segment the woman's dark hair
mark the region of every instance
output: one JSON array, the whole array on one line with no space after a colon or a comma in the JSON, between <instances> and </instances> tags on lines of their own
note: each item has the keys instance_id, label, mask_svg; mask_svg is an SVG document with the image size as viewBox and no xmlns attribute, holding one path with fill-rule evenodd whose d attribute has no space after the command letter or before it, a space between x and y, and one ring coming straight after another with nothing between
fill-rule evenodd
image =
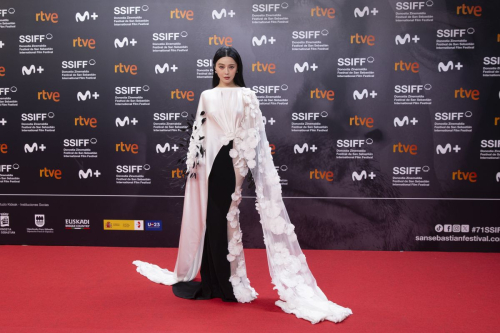
<instances>
[{"instance_id":1,"label":"woman's dark hair","mask_svg":"<svg viewBox=\"0 0 500 333\"><path fill-rule=\"evenodd\" d=\"M220 58L228 56L234 59L237 65L237 73L235 74L234 81L235 84L241 87L245 87L243 76L243 67L241 59L239 54L235 48L223 46L218 49L215 54L213 60L213 70L214 70L212 83L212 87L215 87L219 85L220 80L218 76L215 72L216 63Z\"/></svg>"}]
</instances>

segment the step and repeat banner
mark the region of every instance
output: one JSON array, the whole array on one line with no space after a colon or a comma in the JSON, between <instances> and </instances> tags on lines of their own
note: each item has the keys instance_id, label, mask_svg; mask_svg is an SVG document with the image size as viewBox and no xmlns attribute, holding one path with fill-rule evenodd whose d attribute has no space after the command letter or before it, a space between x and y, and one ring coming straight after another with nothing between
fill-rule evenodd
<instances>
[{"instance_id":1,"label":"step and repeat banner","mask_svg":"<svg viewBox=\"0 0 500 333\"><path fill-rule=\"evenodd\" d=\"M195 113L201 92L212 87L214 53L222 45L235 47L242 57L245 83L258 94L275 163L281 179L284 201L303 248L378 250L500 251L500 221L498 217L500 188L500 5L494 1L226 1L200 1L116 0L110 1L2 0L0 12L0 244L177 247L183 206L183 165L178 162L186 154L181 144L188 122ZM252 188L245 188L241 219L246 247L263 248L262 233Z\"/></svg>"}]
</instances>

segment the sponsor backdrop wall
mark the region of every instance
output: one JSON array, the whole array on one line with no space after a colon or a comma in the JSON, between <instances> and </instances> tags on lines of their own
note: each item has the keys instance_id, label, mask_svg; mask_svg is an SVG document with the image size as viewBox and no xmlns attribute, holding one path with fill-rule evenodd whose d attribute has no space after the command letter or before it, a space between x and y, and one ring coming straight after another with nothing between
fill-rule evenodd
<instances>
[{"instance_id":1,"label":"sponsor backdrop wall","mask_svg":"<svg viewBox=\"0 0 500 333\"><path fill-rule=\"evenodd\" d=\"M221 45L234 46L243 57L245 82L258 96L274 158L281 180L285 204L303 248L385 250L499 251L500 229L498 214L500 187L500 26L497 19L500 7L496 1L159 1L155 0L127 1L2 1L0 5L0 244L132 246L178 246L183 200L183 166L177 162L186 154L179 143L186 135L187 122L196 111L201 91L211 88L213 54ZM263 247L261 227L254 205L253 190L246 188L241 206L245 247Z\"/></svg>"}]
</instances>

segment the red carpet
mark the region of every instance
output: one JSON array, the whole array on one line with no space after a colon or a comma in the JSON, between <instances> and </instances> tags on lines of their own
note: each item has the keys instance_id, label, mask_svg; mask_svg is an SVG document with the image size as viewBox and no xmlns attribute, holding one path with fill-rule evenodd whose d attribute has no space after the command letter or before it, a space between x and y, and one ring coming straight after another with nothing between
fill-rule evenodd
<instances>
[{"instance_id":1,"label":"red carpet","mask_svg":"<svg viewBox=\"0 0 500 333\"><path fill-rule=\"evenodd\" d=\"M271 332L279 333L298 332L498 332L500 325L500 254L471 253L328 251L304 251L311 269L324 293L334 302L351 308L355 313L340 324L325 322L314 325L283 312L274 303L278 296L272 289L264 250L246 250L248 275L259 296L257 300L248 304L225 303L219 300L193 301L175 298L169 286L155 284L136 272L132 261L136 259L155 263L173 270L177 249L137 248L7 246L1 246L0 251L1 282L0 287L0 332L62 332L66 333L89 332Z\"/></svg>"}]
</instances>

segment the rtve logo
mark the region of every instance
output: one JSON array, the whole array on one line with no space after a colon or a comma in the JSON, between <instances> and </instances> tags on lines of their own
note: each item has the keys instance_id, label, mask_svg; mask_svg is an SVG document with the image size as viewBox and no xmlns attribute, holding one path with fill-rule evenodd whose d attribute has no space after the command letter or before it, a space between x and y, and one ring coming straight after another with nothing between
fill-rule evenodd
<instances>
[{"instance_id":1,"label":"rtve logo","mask_svg":"<svg viewBox=\"0 0 500 333\"><path fill-rule=\"evenodd\" d=\"M373 144L373 139L369 138L365 140L363 139L353 139L355 140L341 139L337 140L337 148L351 148L362 147L366 144L370 144L369 145Z\"/></svg>"},{"instance_id":2,"label":"rtve logo","mask_svg":"<svg viewBox=\"0 0 500 333\"><path fill-rule=\"evenodd\" d=\"M133 75L137 75L137 71L138 71L137 65L126 65L121 63L114 65L114 72L117 73L127 73Z\"/></svg>"},{"instance_id":3,"label":"rtve logo","mask_svg":"<svg viewBox=\"0 0 500 333\"><path fill-rule=\"evenodd\" d=\"M48 92L44 90L40 91L42 92L37 92L37 96L38 100L47 100L56 102L60 102L60 93L58 92Z\"/></svg>"},{"instance_id":4,"label":"rtve logo","mask_svg":"<svg viewBox=\"0 0 500 333\"><path fill-rule=\"evenodd\" d=\"M49 169L45 167L44 169L40 169L39 172L40 178L54 178L60 180L62 177L62 171L59 169Z\"/></svg>"},{"instance_id":5,"label":"rtve logo","mask_svg":"<svg viewBox=\"0 0 500 333\"><path fill-rule=\"evenodd\" d=\"M408 10L421 9L425 6L429 7L433 6L433 2L434 1L431 0L427 1L418 1L420 2L415 1L411 1L397 2L396 5L396 10Z\"/></svg>"},{"instance_id":6,"label":"rtve logo","mask_svg":"<svg viewBox=\"0 0 500 333\"><path fill-rule=\"evenodd\" d=\"M367 89L363 89L361 93L357 90L354 90L353 95L353 99L356 100L361 100L370 96L371 98L375 98L378 94L373 90L369 94Z\"/></svg>"},{"instance_id":7,"label":"rtve logo","mask_svg":"<svg viewBox=\"0 0 500 333\"><path fill-rule=\"evenodd\" d=\"M472 112L471 111L467 111L465 112L439 112L435 114L435 120L439 121L442 120L460 120L465 117L469 117L468 118L472 116Z\"/></svg>"},{"instance_id":8,"label":"rtve logo","mask_svg":"<svg viewBox=\"0 0 500 333\"><path fill-rule=\"evenodd\" d=\"M269 42L270 44L274 44L275 41L276 43L276 39L272 36L268 40L266 35L263 35L259 38L255 36L252 39L252 46L260 46Z\"/></svg>"},{"instance_id":9,"label":"rtve logo","mask_svg":"<svg viewBox=\"0 0 500 333\"><path fill-rule=\"evenodd\" d=\"M319 118L320 116L323 117L327 117L328 115L329 114L325 111L322 111L321 114L317 112L297 113L292 113L292 120L315 120Z\"/></svg>"},{"instance_id":10,"label":"rtve logo","mask_svg":"<svg viewBox=\"0 0 500 333\"><path fill-rule=\"evenodd\" d=\"M369 128L372 128L373 126L374 119L370 117L358 117L356 114L355 117L351 117L349 121L349 125L352 126L365 126Z\"/></svg>"},{"instance_id":11,"label":"rtve logo","mask_svg":"<svg viewBox=\"0 0 500 333\"><path fill-rule=\"evenodd\" d=\"M412 155L416 155L417 153L418 148L417 145L413 144L402 144L400 141L398 144L394 144L393 147L393 153L409 153Z\"/></svg>"},{"instance_id":12,"label":"rtve logo","mask_svg":"<svg viewBox=\"0 0 500 333\"><path fill-rule=\"evenodd\" d=\"M115 150L118 152L130 152L133 154L137 154L139 149L139 148L138 144L127 144L123 142L122 142L115 144Z\"/></svg>"},{"instance_id":13,"label":"rtve logo","mask_svg":"<svg viewBox=\"0 0 500 333\"><path fill-rule=\"evenodd\" d=\"M8 145L4 143L0 144L0 153L5 154L9 153L8 152Z\"/></svg>"},{"instance_id":14,"label":"rtve logo","mask_svg":"<svg viewBox=\"0 0 500 333\"><path fill-rule=\"evenodd\" d=\"M359 17L364 17L365 15L369 16L370 14L371 13L374 17L379 11L375 8L374 8L370 10L368 6L365 6L361 11L357 6L354 10L354 17L358 18Z\"/></svg>"},{"instance_id":15,"label":"rtve logo","mask_svg":"<svg viewBox=\"0 0 500 333\"><path fill-rule=\"evenodd\" d=\"M455 89L455 93L454 97L457 98L471 98L474 100L479 100L479 96L480 94L479 90L467 90L463 88L461 88L456 90Z\"/></svg>"},{"instance_id":16,"label":"rtve logo","mask_svg":"<svg viewBox=\"0 0 500 333\"><path fill-rule=\"evenodd\" d=\"M299 153L301 154L310 150L313 152L315 152L318 148L313 144L310 148L309 145L306 143L305 142L302 146L302 147L297 144L295 144L293 149L295 154Z\"/></svg>"},{"instance_id":17,"label":"rtve logo","mask_svg":"<svg viewBox=\"0 0 500 333\"><path fill-rule=\"evenodd\" d=\"M98 177L102 174L98 171L100 170L91 171L93 170L91 169L90 168L85 171L80 169L78 173L79 179L86 179L90 177L90 178L94 177Z\"/></svg>"},{"instance_id":18,"label":"rtve logo","mask_svg":"<svg viewBox=\"0 0 500 333\"><path fill-rule=\"evenodd\" d=\"M181 31L183 32L171 32L157 33L153 33L153 38L152 36L153 41L165 41L176 40L180 37L182 37L184 38L188 36L188 33L185 31Z\"/></svg>"},{"instance_id":19,"label":"rtve logo","mask_svg":"<svg viewBox=\"0 0 500 333\"><path fill-rule=\"evenodd\" d=\"M75 18L76 22L83 22L89 20L90 20L90 18L95 21L98 17L98 16L94 11L91 16L88 11L85 11L82 15L79 11L75 14Z\"/></svg>"},{"instance_id":20,"label":"rtve logo","mask_svg":"<svg viewBox=\"0 0 500 333\"><path fill-rule=\"evenodd\" d=\"M252 72L256 72L254 71L261 72L267 72L271 74L275 74L276 65L273 63L260 63L258 60L257 63L252 63Z\"/></svg>"},{"instance_id":21,"label":"rtve logo","mask_svg":"<svg viewBox=\"0 0 500 333\"><path fill-rule=\"evenodd\" d=\"M237 14L231 9L228 13L224 7L223 10L222 8L219 13L215 8L212 12L212 18L213 20L218 19L226 18L228 14L232 19L235 14Z\"/></svg>"},{"instance_id":22,"label":"rtve logo","mask_svg":"<svg viewBox=\"0 0 500 333\"><path fill-rule=\"evenodd\" d=\"M310 93L310 98L313 99L326 99L330 101L332 101L334 100L334 96L335 94L333 90L319 90L317 87L315 90L311 90Z\"/></svg>"},{"instance_id":23,"label":"rtve logo","mask_svg":"<svg viewBox=\"0 0 500 333\"><path fill-rule=\"evenodd\" d=\"M19 38L19 42L22 43L40 43L44 41L45 39L49 40L53 39L53 35L50 33L45 34L47 35L40 35L42 34L36 35L20 35Z\"/></svg>"},{"instance_id":24,"label":"rtve logo","mask_svg":"<svg viewBox=\"0 0 500 333\"><path fill-rule=\"evenodd\" d=\"M366 44L370 46L373 46L375 43L375 36L371 35L361 35L357 33L355 35L351 35L350 38L350 43L353 44Z\"/></svg>"},{"instance_id":25,"label":"rtve logo","mask_svg":"<svg viewBox=\"0 0 500 333\"><path fill-rule=\"evenodd\" d=\"M6 70L4 66L0 66L0 77L4 77L5 76L5 72Z\"/></svg>"},{"instance_id":26,"label":"rtve logo","mask_svg":"<svg viewBox=\"0 0 500 333\"><path fill-rule=\"evenodd\" d=\"M97 143L97 139L95 138L87 139L89 138L85 138L83 139L64 139L63 142L63 146L66 147L86 147L91 144L95 144Z\"/></svg>"},{"instance_id":27,"label":"rtve logo","mask_svg":"<svg viewBox=\"0 0 500 333\"><path fill-rule=\"evenodd\" d=\"M269 12L273 11L275 12L279 9L281 8L286 9L288 8L288 3L284 2L281 4L253 4L252 7L252 11L255 12Z\"/></svg>"},{"instance_id":28,"label":"rtve logo","mask_svg":"<svg viewBox=\"0 0 500 333\"><path fill-rule=\"evenodd\" d=\"M89 59L91 60L76 60L62 61L62 68L86 68L88 64L89 65L93 65L92 66L96 64L96 61L93 59Z\"/></svg>"},{"instance_id":29,"label":"rtve logo","mask_svg":"<svg viewBox=\"0 0 500 333\"><path fill-rule=\"evenodd\" d=\"M322 171L315 169L314 171L310 171L310 179L326 180L330 182L332 182L334 177L334 173L331 171Z\"/></svg>"},{"instance_id":30,"label":"rtve logo","mask_svg":"<svg viewBox=\"0 0 500 333\"><path fill-rule=\"evenodd\" d=\"M8 14L13 14L15 13L15 9L14 8L10 8L8 9L0 9L0 14L2 17L6 17L4 16Z\"/></svg>"},{"instance_id":31,"label":"rtve logo","mask_svg":"<svg viewBox=\"0 0 500 333\"><path fill-rule=\"evenodd\" d=\"M475 30L474 28L470 28L466 29L438 29L437 32L437 37L463 37L466 33L470 34L474 34Z\"/></svg>"},{"instance_id":32,"label":"rtve logo","mask_svg":"<svg viewBox=\"0 0 500 333\"><path fill-rule=\"evenodd\" d=\"M438 71L441 72L446 72L450 70L455 70L453 69L462 70L460 69L464 66L459 62L456 63L456 64L451 61L448 61L445 65L444 62L439 62L438 67Z\"/></svg>"},{"instance_id":33,"label":"rtve logo","mask_svg":"<svg viewBox=\"0 0 500 333\"><path fill-rule=\"evenodd\" d=\"M308 62L304 62L302 66L298 63L295 63L294 67L294 71L295 73L300 72L309 71L309 67L310 68L314 71L319 67L314 63L310 66L309 66Z\"/></svg>"},{"instance_id":34,"label":"rtve logo","mask_svg":"<svg viewBox=\"0 0 500 333\"><path fill-rule=\"evenodd\" d=\"M193 20L194 12L191 10L179 10L177 7L175 10L171 10L170 13L170 18L173 19L185 19L191 21Z\"/></svg>"},{"instance_id":35,"label":"rtve logo","mask_svg":"<svg viewBox=\"0 0 500 333\"><path fill-rule=\"evenodd\" d=\"M316 8L311 8L311 17L327 17L331 19L335 18L335 9L331 7L327 8L321 8L318 6L314 7Z\"/></svg>"},{"instance_id":36,"label":"rtve logo","mask_svg":"<svg viewBox=\"0 0 500 333\"><path fill-rule=\"evenodd\" d=\"M93 39L84 39L80 37L75 38L77 39L73 39L73 47L86 47L90 49L95 49L95 40Z\"/></svg>"},{"instance_id":37,"label":"rtve logo","mask_svg":"<svg viewBox=\"0 0 500 333\"><path fill-rule=\"evenodd\" d=\"M95 118L89 118L80 116L76 118L74 118L75 122L75 126L89 126L93 128L96 128L97 126L97 119Z\"/></svg>"},{"instance_id":38,"label":"rtve logo","mask_svg":"<svg viewBox=\"0 0 500 333\"><path fill-rule=\"evenodd\" d=\"M366 63L364 62L372 63L375 61L374 57L370 56L369 57L363 58L338 58L337 62L338 66L350 66L363 65Z\"/></svg>"},{"instance_id":39,"label":"rtve logo","mask_svg":"<svg viewBox=\"0 0 500 333\"><path fill-rule=\"evenodd\" d=\"M176 170L172 170L172 178L184 178L185 176L184 170L182 170L178 168Z\"/></svg>"},{"instance_id":40,"label":"rtve logo","mask_svg":"<svg viewBox=\"0 0 500 333\"><path fill-rule=\"evenodd\" d=\"M209 45L219 45L232 46L233 39L231 38L233 37L218 37L218 36L214 34L213 36L209 37Z\"/></svg>"},{"instance_id":41,"label":"rtve logo","mask_svg":"<svg viewBox=\"0 0 500 333\"><path fill-rule=\"evenodd\" d=\"M31 145L27 143L24 146L24 152L27 153L31 153L39 151L39 150L43 152L45 151L46 147L43 143L40 145L39 145L35 142Z\"/></svg>"},{"instance_id":42,"label":"rtve logo","mask_svg":"<svg viewBox=\"0 0 500 333\"><path fill-rule=\"evenodd\" d=\"M401 120L399 117L395 117L394 120L394 127L402 127L411 123L413 125L417 125L415 124L419 122L418 121L414 116L410 121L408 116L404 116Z\"/></svg>"},{"instance_id":43,"label":"rtve logo","mask_svg":"<svg viewBox=\"0 0 500 333\"><path fill-rule=\"evenodd\" d=\"M91 93L91 92L87 90L85 93L83 93L79 91L77 94L77 101L85 101L88 99L96 99L100 96L97 92Z\"/></svg>"},{"instance_id":44,"label":"rtve logo","mask_svg":"<svg viewBox=\"0 0 500 333\"><path fill-rule=\"evenodd\" d=\"M494 124L496 127L499 123L500 119L500 117L495 117L494 120ZM1 120L0 122L1 124Z\"/></svg>"},{"instance_id":45,"label":"rtve logo","mask_svg":"<svg viewBox=\"0 0 500 333\"><path fill-rule=\"evenodd\" d=\"M400 60L400 62L396 62L395 65L394 70L397 71L405 72L406 71L410 71L414 73L418 73L419 71L419 64L416 62L411 62L407 63Z\"/></svg>"},{"instance_id":46,"label":"rtve logo","mask_svg":"<svg viewBox=\"0 0 500 333\"><path fill-rule=\"evenodd\" d=\"M147 11L149 10L149 6L148 5L145 5L141 6L130 6L124 7L126 6L120 7L114 7L114 11L112 12L116 15L125 14L137 14L142 11Z\"/></svg>"},{"instance_id":47,"label":"rtve logo","mask_svg":"<svg viewBox=\"0 0 500 333\"><path fill-rule=\"evenodd\" d=\"M138 120L134 117L131 121L128 116L125 116L123 120L121 118L117 117L115 121L116 128L117 127L123 127L129 125L130 125L130 123L135 126L138 122Z\"/></svg>"},{"instance_id":48,"label":"rtve logo","mask_svg":"<svg viewBox=\"0 0 500 333\"><path fill-rule=\"evenodd\" d=\"M359 173L355 171L352 172L352 180L355 181L360 181L364 179L370 178L373 181L376 176L372 170L369 174L368 174L366 170L364 170Z\"/></svg>"},{"instance_id":49,"label":"rtve logo","mask_svg":"<svg viewBox=\"0 0 500 333\"><path fill-rule=\"evenodd\" d=\"M393 167L393 175L417 175L422 172L426 172L430 171L430 167L428 166L424 166L422 167Z\"/></svg>"},{"instance_id":50,"label":"rtve logo","mask_svg":"<svg viewBox=\"0 0 500 333\"><path fill-rule=\"evenodd\" d=\"M156 153L164 153L167 151L174 150L175 153L179 148L175 143L172 147L171 147L169 143L166 143L162 146L161 144L157 144L156 147Z\"/></svg>"},{"instance_id":51,"label":"rtve logo","mask_svg":"<svg viewBox=\"0 0 500 333\"><path fill-rule=\"evenodd\" d=\"M43 11L39 11L41 12L35 14L35 19L38 23L38 21L43 22L47 22L58 23L58 14L56 13L44 13Z\"/></svg>"},{"instance_id":52,"label":"rtve logo","mask_svg":"<svg viewBox=\"0 0 500 333\"><path fill-rule=\"evenodd\" d=\"M442 154L451 153L453 149L454 153L458 153L461 149L462 148L458 145L456 145L452 148L451 144L449 143L448 143L443 147L442 145L438 144L436 147L436 153L438 154Z\"/></svg>"},{"instance_id":53,"label":"rtve logo","mask_svg":"<svg viewBox=\"0 0 500 333\"><path fill-rule=\"evenodd\" d=\"M317 39L320 35L325 36L329 35L329 31L325 29L324 29L320 31L293 31L292 34L292 38L295 39Z\"/></svg>"},{"instance_id":54,"label":"rtve logo","mask_svg":"<svg viewBox=\"0 0 500 333\"><path fill-rule=\"evenodd\" d=\"M171 99L186 99L189 101L193 101L194 99L194 92L192 91L182 91L178 89L174 90L171 91Z\"/></svg>"},{"instance_id":55,"label":"rtve logo","mask_svg":"<svg viewBox=\"0 0 500 333\"><path fill-rule=\"evenodd\" d=\"M155 67L155 74L162 74L166 72L170 72L170 69L173 73L174 72L179 68L174 64L173 63L170 67L168 63L164 63L161 67L160 64L156 64Z\"/></svg>"},{"instance_id":56,"label":"rtve logo","mask_svg":"<svg viewBox=\"0 0 500 333\"><path fill-rule=\"evenodd\" d=\"M459 15L473 15L477 17L481 16L482 14L482 7L480 6L470 6L463 4L459 6L457 6L456 14Z\"/></svg>"},{"instance_id":57,"label":"rtve logo","mask_svg":"<svg viewBox=\"0 0 500 333\"><path fill-rule=\"evenodd\" d=\"M41 75L44 70L45 69L41 66L38 66L38 68L34 67L36 66L32 64L29 68L27 66L23 66L21 70L22 74L23 75L27 75L36 74L37 72ZM4 76L2 75L1 74L1 68L3 67L0 67L0 76Z\"/></svg>"},{"instance_id":58,"label":"rtve logo","mask_svg":"<svg viewBox=\"0 0 500 333\"><path fill-rule=\"evenodd\" d=\"M284 84L280 86L252 86L252 90L256 93L276 93L280 91L284 91L288 90L288 86L285 84Z\"/></svg>"},{"instance_id":59,"label":"rtve logo","mask_svg":"<svg viewBox=\"0 0 500 333\"><path fill-rule=\"evenodd\" d=\"M452 180L458 180L462 181L463 180L468 181L472 183L476 183L477 181L477 173L475 172L463 172L460 170L456 170L458 171L452 172Z\"/></svg>"},{"instance_id":60,"label":"rtve logo","mask_svg":"<svg viewBox=\"0 0 500 333\"><path fill-rule=\"evenodd\" d=\"M124 48L122 47L127 46L131 45L134 46L138 43L137 42L133 37L129 42L129 39L127 37L123 37L121 41L117 38L115 38L114 43L114 47L117 48Z\"/></svg>"},{"instance_id":61,"label":"rtve logo","mask_svg":"<svg viewBox=\"0 0 500 333\"><path fill-rule=\"evenodd\" d=\"M401 37L401 35L396 35L395 40L395 44L398 45L403 45L412 41L415 43L416 43L421 39L417 36L419 35L414 35L412 38L410 34L405 34L404 37Z\"/></svg>"}]
</instances>

